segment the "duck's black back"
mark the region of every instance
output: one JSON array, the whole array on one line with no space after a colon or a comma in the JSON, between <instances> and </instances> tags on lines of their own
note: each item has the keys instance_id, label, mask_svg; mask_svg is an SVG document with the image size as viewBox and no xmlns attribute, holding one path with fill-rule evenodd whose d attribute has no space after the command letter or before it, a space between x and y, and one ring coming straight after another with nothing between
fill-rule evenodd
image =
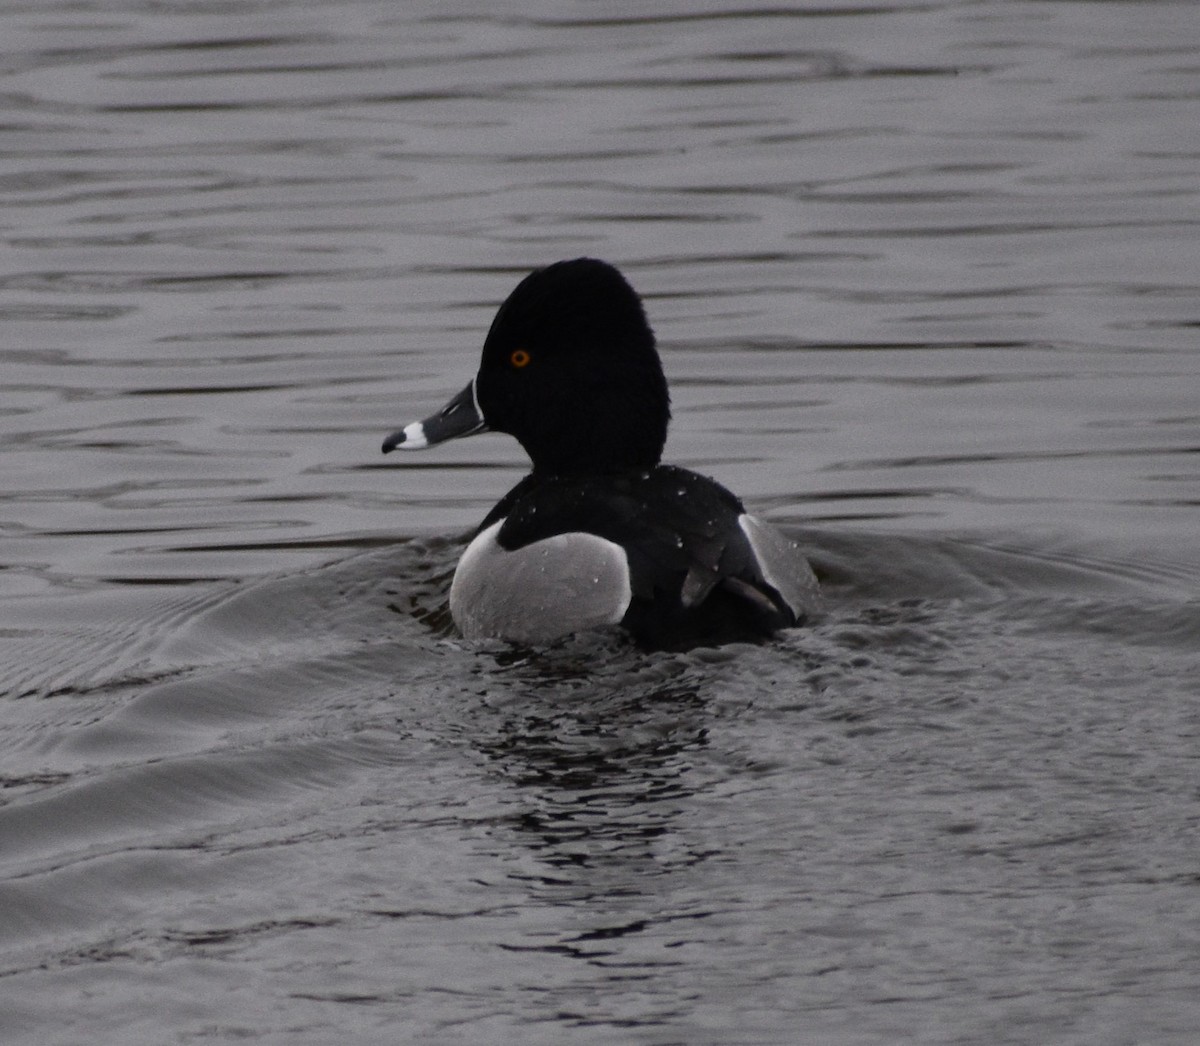
<instances>
[{"instance_id":1,"label":"duck's black back","mask_svg":"<svg viewBox=\"0 0 1200 1046\"><path fill-rule=\"evenodd\" d=\"M630 570L631 603L622 623L642 645L661 648L759 638L796 623L796 616L777 590L767 583L739 519L745 513L741 502L720 484L686 469L661 465L650 470L573 476L529 475L503 498L482 523L480 530L504 518L496 540L509 552L560 534L587 532L618 544L625 550Z\"/></svg>"}]
</instances>

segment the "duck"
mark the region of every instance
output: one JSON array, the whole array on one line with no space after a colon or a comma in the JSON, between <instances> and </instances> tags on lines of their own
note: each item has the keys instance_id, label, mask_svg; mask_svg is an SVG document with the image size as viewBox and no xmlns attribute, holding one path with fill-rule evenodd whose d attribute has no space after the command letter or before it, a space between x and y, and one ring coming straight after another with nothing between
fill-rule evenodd
<instances>
[{"instance_id":1,"label":"duck","mask_svg":"<svg viewBox=\"0 0 1200 1046\"><path fill-rule=\"evenodd\" d=\"M641 298L615 265L587 256L553 263L526 275L498 309L483 344L480 366L471 381L440 410L387 436L381 450L415 451L488 431L513 436L529 456L533 468L484 516L457 564L449 591L450 616L463 638L503 640L522 645L548 644L572 634L618 627L644 648L678 650L738 641L762 641L812 619L820 607L819 583L799 546L766 521L748 513L740 500L716 480L661 461L671 415L668 384Z\"/></svg>"}]
</instances>

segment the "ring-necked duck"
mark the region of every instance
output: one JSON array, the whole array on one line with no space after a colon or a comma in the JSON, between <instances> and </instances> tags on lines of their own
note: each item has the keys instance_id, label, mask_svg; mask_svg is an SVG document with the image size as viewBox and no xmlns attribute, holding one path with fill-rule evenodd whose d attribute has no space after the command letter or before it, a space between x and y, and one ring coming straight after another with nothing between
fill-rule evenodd
<instances>
[{"instance_id":1,"label":"ring-necked duck","mask_svg":"<svg viewBox=\"0 0 1200 1046\"><path fill-rule=\"evenodd\" d=\"M449 596L452 617L464 636L541 643L577 631L620 624L644 646L671 647L764 637L805 620L819 604L816 578L798 548L770 525L746 514L740 501L717 482L687 470L660 464L670 416L668 387L640 299L616 268L598 260L584 258L552 264L525 277L500 308L487 335L477 376L438 413L388 436L381 449L421 449L450 439L490 430L514 435L530 456L534 469L487 514L457 566Z\"/></svg>"}]
</instances>

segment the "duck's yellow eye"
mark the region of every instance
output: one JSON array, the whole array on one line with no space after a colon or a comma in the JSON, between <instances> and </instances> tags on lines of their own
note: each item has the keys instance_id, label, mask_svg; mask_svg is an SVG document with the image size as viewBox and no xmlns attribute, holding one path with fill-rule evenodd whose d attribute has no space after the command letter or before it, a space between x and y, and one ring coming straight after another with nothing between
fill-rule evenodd
<instances>
[{"instance_id":1,"label":"duck's yellow eye","mask_svg":"<svg viewBox=\"0 0 1200 1046\"><path fill-rule=\"evenodd\" d=\"M518 349L513 351L510 357L510 362L512 366L519 369L528 365L531 361L531 356L529 352L523 349Z\"/></svg>"}]
</instances>

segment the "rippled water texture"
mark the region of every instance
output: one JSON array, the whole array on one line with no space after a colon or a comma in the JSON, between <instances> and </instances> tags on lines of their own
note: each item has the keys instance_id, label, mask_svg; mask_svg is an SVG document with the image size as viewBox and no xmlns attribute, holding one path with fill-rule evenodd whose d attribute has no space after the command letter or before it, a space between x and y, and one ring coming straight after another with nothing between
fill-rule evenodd
<instances>
[{"instance_id":1,"label":"rippled water texture","mask_svg":"<svg viewBox=\"0 0 1200 1046\"><path fill-rule=\"evenodd\" d=\"M228 1042L740 1044L1194 1044L1200 1021L1200 480L1200 58L1200 6L1187 2L647 3L28 0L0 5L0 473L0 1041L25 1044ZM645 294L675 398L667 459L717 477L807 545L829 597L826 618L768 645L650 656L598 635L534 652L465 644L446 626L445 590L465 534L523 471L516 443L491 435L392 461L378 441L463 386L497 304L530 267L586 253L616 261Z\"/></svg>"}]
</instances>

